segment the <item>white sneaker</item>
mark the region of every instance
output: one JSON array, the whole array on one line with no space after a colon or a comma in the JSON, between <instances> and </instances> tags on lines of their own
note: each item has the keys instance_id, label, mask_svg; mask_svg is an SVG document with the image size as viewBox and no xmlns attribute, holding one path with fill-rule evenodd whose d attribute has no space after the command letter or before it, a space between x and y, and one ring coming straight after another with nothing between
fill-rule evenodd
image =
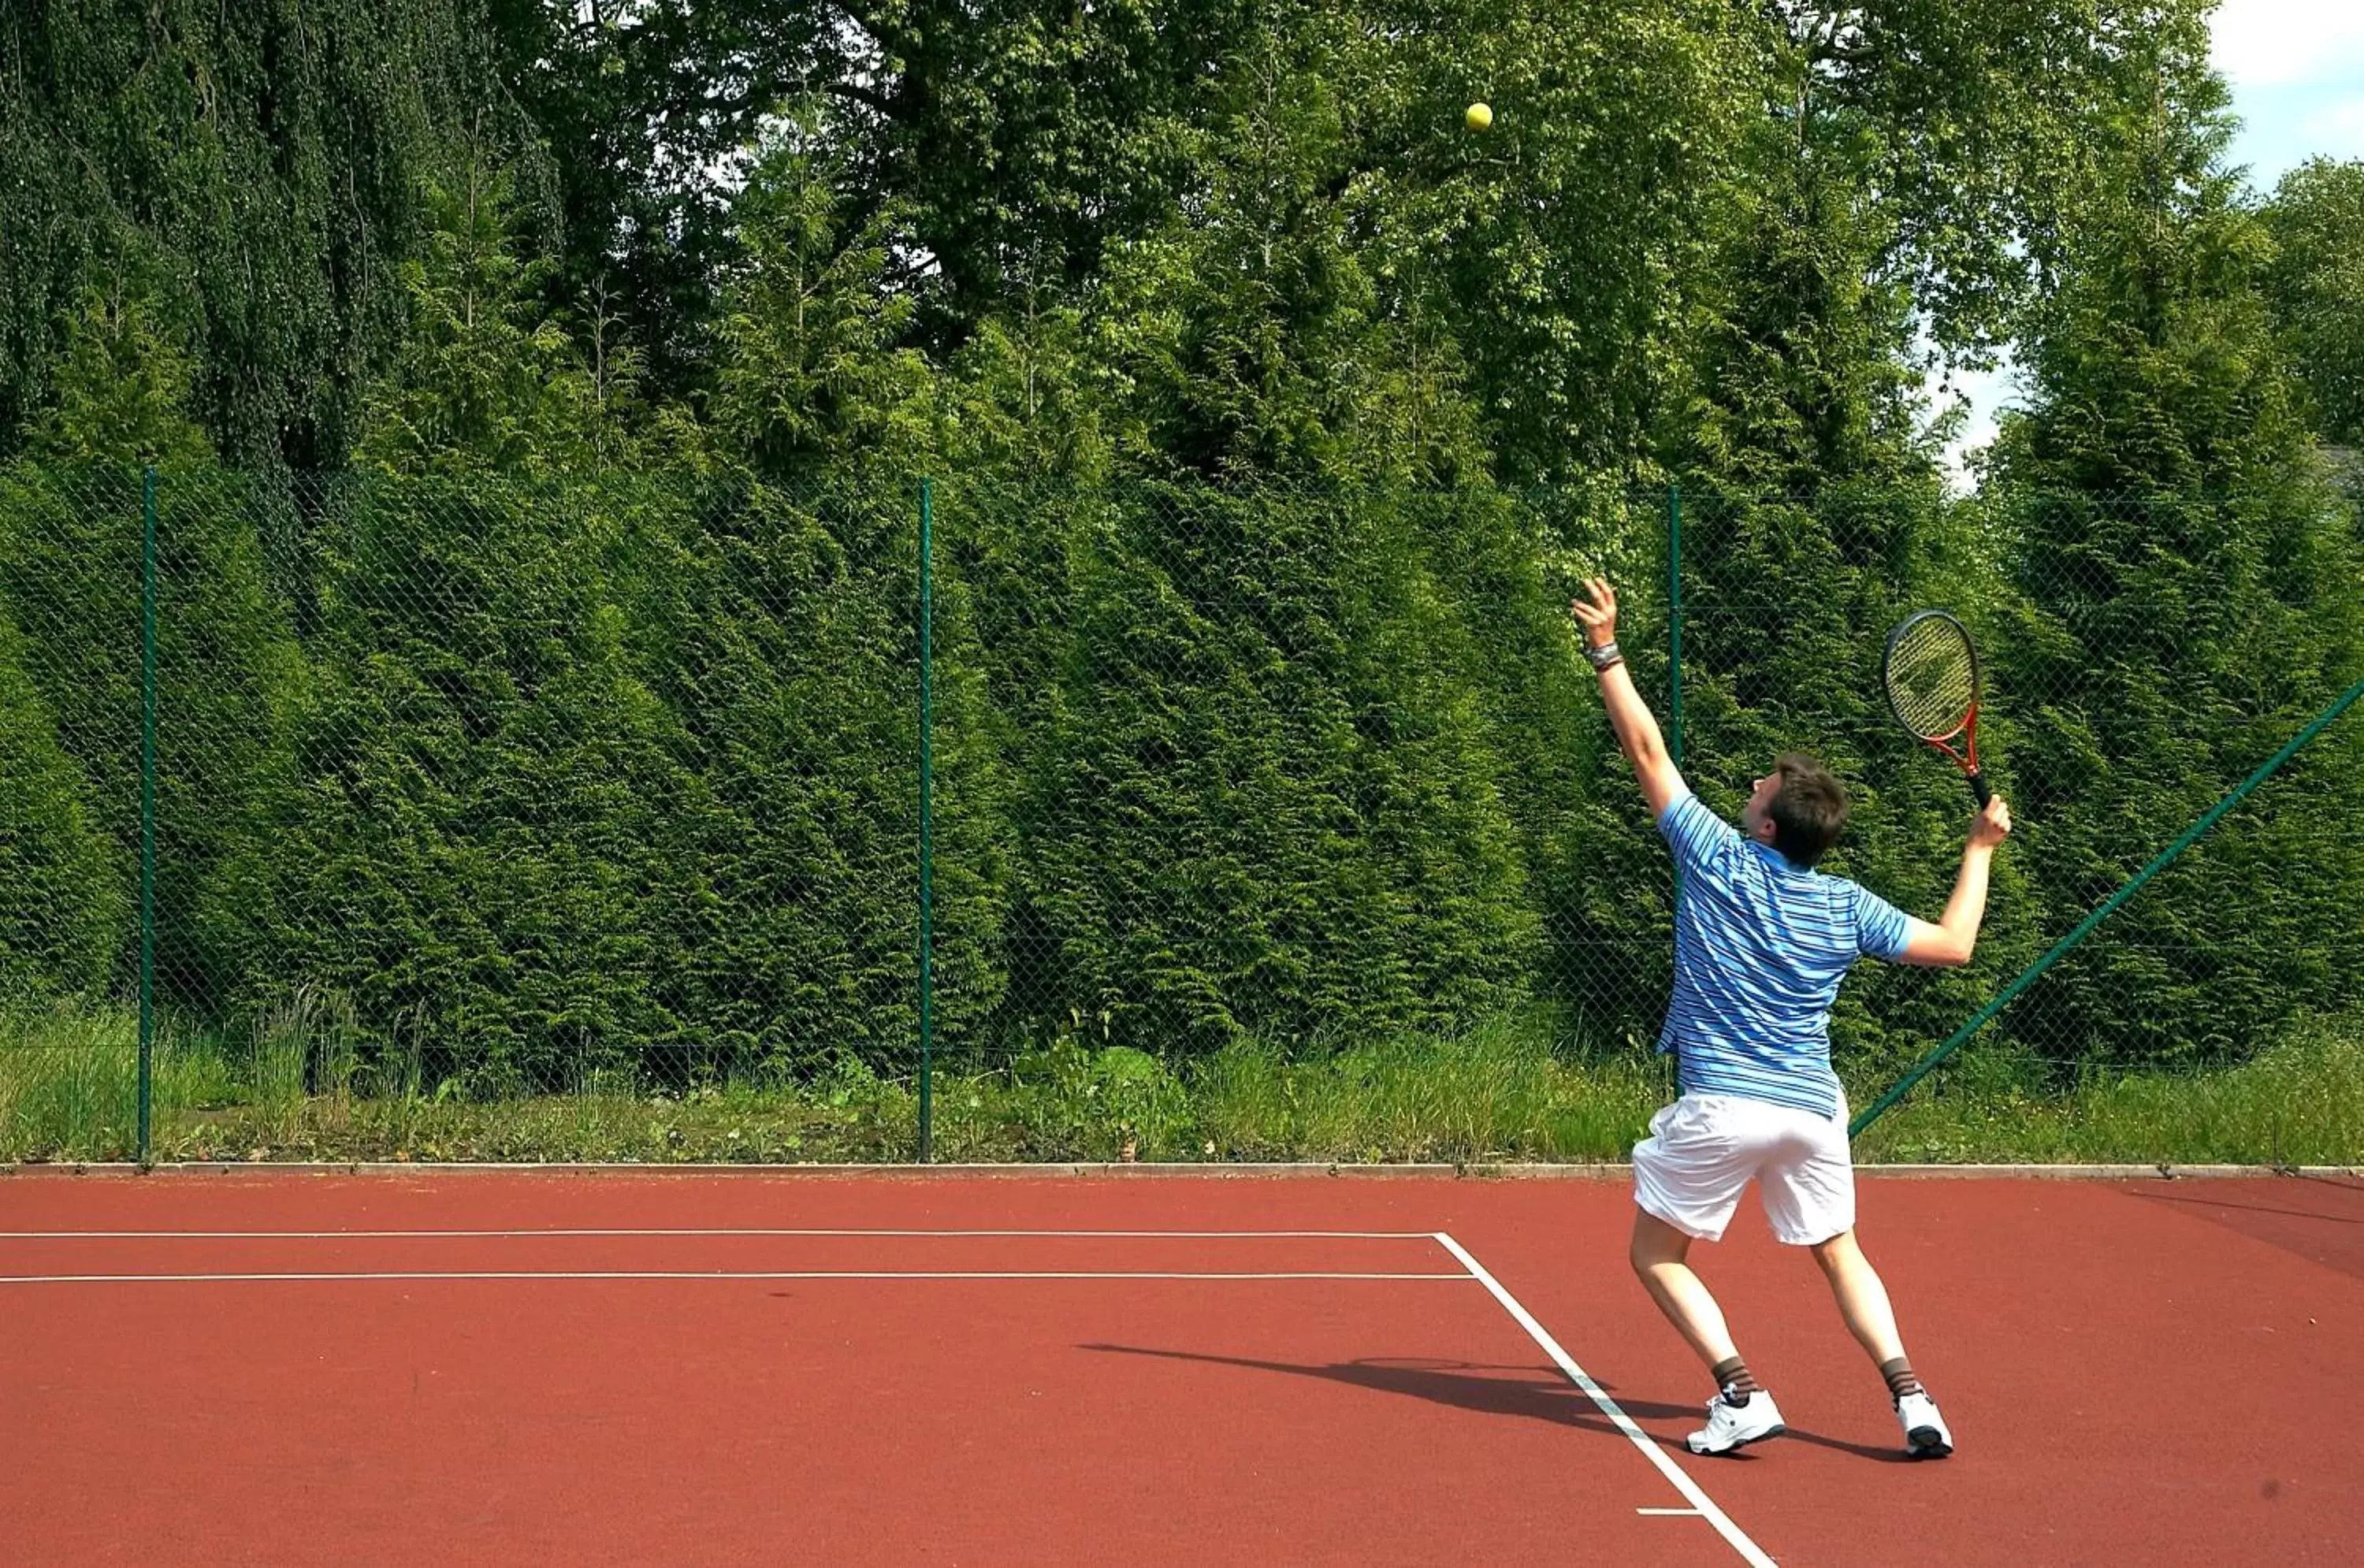
<instances>
[{"instance_id":1,"label":"white sneaker","mask_svg":"<svg viewBox=\"0 0 2364 1568\"><path fill-rule=\"evenodd\" d=\"M1932 1399L1923 1392L1904 1396L1897 1401L1896 1407L1905 1436L1909 1454L1915 1459L1947 1457L1954 1450L1950 1431Z\"/></svg>"},{"instance_id":2,"label":"white sneaker","mask_svg":"<svg viewBox=\"0 0 2364 1568\"><path fill-rule=\"evenodd\" d=\"M1757 1440L1779 1435L1785 1430L1783 1420L1770 1396L1761 1390L1753 1393L1745 1406L1734 1406L1720 1395L1709 1403L1706 1427L1687 1436L1687 1446L1694 1454L1719 1454L1731 1452Z\"/></svg>"}]
</instances>

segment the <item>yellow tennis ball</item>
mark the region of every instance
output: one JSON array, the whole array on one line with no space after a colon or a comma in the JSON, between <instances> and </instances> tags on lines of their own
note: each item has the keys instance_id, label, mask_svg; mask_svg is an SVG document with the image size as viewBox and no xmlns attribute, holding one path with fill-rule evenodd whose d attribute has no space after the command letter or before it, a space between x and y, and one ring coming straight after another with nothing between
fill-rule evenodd
<instances>
[{"instance_id":1,"label":"yellow tennis ball","mask_svg":"<svg viewBox=\"0 0 2364 1568\"><path fill-rule=\"evenodd\" d=\"M1491 108L1483 102L1470 104L1465 114L1466 124L1471 130L1483 131L1489 128L1493 117Z\"/></svg>"}]
</instances>

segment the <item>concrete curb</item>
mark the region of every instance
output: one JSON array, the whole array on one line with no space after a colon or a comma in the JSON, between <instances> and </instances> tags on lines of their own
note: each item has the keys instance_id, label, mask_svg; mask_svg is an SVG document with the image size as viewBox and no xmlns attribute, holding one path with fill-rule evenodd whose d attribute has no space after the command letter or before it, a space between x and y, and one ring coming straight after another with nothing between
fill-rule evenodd
<instances>
[{"instance_id":1,"label":"concrete curb","mask_svg":"<svg viewBox=\"0 0 2364 1568\"><path fill-rule=\"evenodd\" d=\"M444 1162L163 1162L145 1169L129 1162L25 1162L0 1164L0 1176L370 1175L724 1176L784 1178L1001 1179L1154 1179L1410 1178L1621 1182L1631 1178L1626 1163L1475 1162L1471 1163L1210 1162L937 1163L933 1164L624 1162L540 1163ZM1862 1164L1857 1171L1868 1178L1931 1180L2048 1180L2225 1179L2266 1177L2364 1178L2364 1166L2280 1166L2225 1164Z\"/></svg>"}]
</instances>

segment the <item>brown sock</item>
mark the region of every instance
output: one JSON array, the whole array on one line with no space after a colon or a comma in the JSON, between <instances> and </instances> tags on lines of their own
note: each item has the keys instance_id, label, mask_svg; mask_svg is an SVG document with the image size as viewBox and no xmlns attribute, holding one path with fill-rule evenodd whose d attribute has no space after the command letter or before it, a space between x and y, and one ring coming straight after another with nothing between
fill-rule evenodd
<instances>
[{"instance_id":1,"label":"brown sock","mask_svg":"<svg viewBox=\"0 0 2364 1568\"><path fill-rule=\"evenodd\" d=\"M1907 1358L1898 1357L1880 1363L1879 1370L1887 1384L1893 1403L1907 1396L1924 1393L1924 1386L1912 1371Z\"/></svg>"},{"instance_id":2,"label":"brown sock","mask_svg":"<svg viewBox=\"0 0 2364 1568\"><path fill-rule=\"evenodd\" d=\"M1735 1356L1717 1362L1711 1371L1719 1386L1721 1396L1729 1404L1736 1407L1745 1407L1749 1403L1750 1396L1762 1391L1741 1357Z\"/></svg>"}]
</instances>

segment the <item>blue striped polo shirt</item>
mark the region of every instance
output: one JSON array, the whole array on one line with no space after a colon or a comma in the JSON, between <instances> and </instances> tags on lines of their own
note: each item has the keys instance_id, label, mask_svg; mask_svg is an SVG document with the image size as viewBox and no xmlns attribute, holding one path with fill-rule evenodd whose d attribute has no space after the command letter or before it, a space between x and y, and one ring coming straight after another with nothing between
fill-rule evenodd
<instances>
[{"instance_id":1,"label":"blue striped polo shirt","mask_svg":"<svg viewBox=\"0 0 2364 1568\"><path fill-rule=\"evenodd\" d=\"M1687 791L1670 803L1658 820L1680 874L1673 992L1658 1050L1676 1053L1680 1091L1741 1096L1835 1117L1844 1100L1829 1060L1828 1018L1842 978L1860 955L1897 960L1908 942L1907 917L1894 906L1846 879L1797 868L1776 850L1745 838Z\"/></svg>"}]
</instances>

